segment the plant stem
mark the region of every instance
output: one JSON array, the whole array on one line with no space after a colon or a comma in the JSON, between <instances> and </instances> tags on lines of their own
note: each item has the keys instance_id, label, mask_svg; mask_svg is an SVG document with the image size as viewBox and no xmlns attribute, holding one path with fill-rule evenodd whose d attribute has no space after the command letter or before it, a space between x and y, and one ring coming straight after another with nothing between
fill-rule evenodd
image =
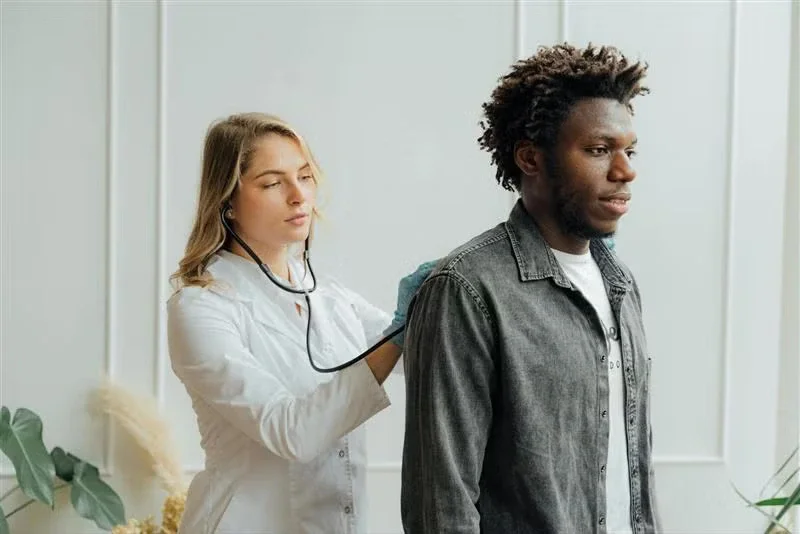
<instances>
[{"instance_id":1,"label":"plant stem","mask_svg":"<svg viewBox=\"0 0 800 534\"><path fill-rule=\"evenodd\" d=\"M0 497L0 502L4 500L14 492L20 488L20 486L16 485L9 490L1 496Z\"/></svg>"},{"instance_id":2,"label":"plant stem","mask_svg":"<svg viewBox=\"0 0 800 534\"><path fill-rule=\"evenodd\" d=\"M6 520L16 513L22 510L37 501L34 499L29 499L28 501L22 504L5 515ZM54 492L64 488L70 484L64 483L54 487Z\"/></svg>"}]
</instances>

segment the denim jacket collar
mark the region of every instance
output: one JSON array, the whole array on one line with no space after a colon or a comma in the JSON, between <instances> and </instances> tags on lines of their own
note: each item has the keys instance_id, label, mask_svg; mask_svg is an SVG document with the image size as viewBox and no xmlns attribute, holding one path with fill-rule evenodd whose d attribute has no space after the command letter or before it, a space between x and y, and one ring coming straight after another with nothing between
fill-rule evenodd
<instances>
[{"instance_id":1,"label":"denim jacket collar","mask_svg":"<svg viewBox=\"0 0 800 534\"><path fill-rule=\"evenodd\" d=\"M506 223L506 227L519 271L520 279L525 282L552 278L557 285L566 288L573 286L563 271L532 217L526 211L520 198L513 208ZM607 284L623 292L628 291L632 285L632 279L616 259L610 248L600 239L591 239L590 250Z\"/></svg>"}]
</instances>

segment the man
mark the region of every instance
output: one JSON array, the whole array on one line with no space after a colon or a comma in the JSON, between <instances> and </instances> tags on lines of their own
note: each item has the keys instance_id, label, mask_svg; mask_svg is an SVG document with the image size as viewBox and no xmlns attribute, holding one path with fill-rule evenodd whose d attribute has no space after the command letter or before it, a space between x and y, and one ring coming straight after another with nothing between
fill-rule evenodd
<instances>
[{"instance_id":1,"label":"man","mask_svg":"<svg viewBox=\"0 0 800 534\"><path fill-rule=\"evenodd\" d=\"M536 55L513 66L483 107L486 118L479 144L491 154L499 184L521 195L506 222L469 241L446 257L420 289L407 328L406 359L407 403L402 482L402 518L407 534L651 533L657 531L652 462L649 399L650 361L645 342L639 293L634 277L603 241L612 237L630 201L630 183L637 177L631 163L637 139L632 125L632 98L649 91L641 85L648 66L629 60L613 47L578 49L568 44L540 49Z\"/></svg>"}]
</instances>

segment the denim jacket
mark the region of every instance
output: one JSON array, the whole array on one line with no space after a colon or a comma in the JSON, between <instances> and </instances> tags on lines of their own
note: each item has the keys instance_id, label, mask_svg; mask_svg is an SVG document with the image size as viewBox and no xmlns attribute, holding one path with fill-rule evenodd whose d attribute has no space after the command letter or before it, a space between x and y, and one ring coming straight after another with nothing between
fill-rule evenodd
<instances>
[{"instance_id":1,"label":"denim jacket","mask_svg":"<svg viewBox=\"0 0 800 534\"><path fill-rule=\"evenodd\" d=\"M407 385L406 423L403 456L401 511L406 534L606 533L605 465L608 446L608 356L603 327L593 307L570 282L520 201L505 222L471 240L444 259L418 292L408 321L404 361ZM593 240L590 249L601 271L613 311L620 326L625 388L625 427L628 445L632 527L636 534L658 532L654 489L649 399L650 363L643 326L639 293L632 275L602 240Z\"/></svg>"}]
</instances>

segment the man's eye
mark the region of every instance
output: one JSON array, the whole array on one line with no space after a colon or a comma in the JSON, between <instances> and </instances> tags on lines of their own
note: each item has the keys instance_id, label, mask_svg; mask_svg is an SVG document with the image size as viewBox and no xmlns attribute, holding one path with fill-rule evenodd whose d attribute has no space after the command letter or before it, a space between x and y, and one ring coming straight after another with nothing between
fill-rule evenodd
<instances>
[{"instance_id":1,"label":"man's eye","mask_svg":"<svg viewBox=\"0 0 800 534\"><path fill-rule=\"evenodd\" d=\"M591 147L587 149L587 153L588 152L593 155L598 156L608 153L608 148L606 147L603 146L599 147Z\"/></svg>"},{"instance_id":2,"label":"man's eye","mask_svg":"<svg viewBox=\"0 0 800 534\"><path fill-rule=\"evenodd\" d=\"M632 149L626 151L626 153L629 159L633 159L637 154L637 151Z\"/></svg>"}]
</instances>

